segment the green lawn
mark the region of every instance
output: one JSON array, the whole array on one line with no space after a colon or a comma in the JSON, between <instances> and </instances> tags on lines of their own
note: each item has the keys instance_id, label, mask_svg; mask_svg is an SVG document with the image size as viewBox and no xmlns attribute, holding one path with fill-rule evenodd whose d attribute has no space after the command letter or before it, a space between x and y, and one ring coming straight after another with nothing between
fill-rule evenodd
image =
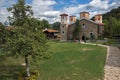
<instances>
[{"instance_id":1,"label":"green lawn","mask_svg":"<svg viewBox=\"0 0 120 80\"><path fill-rule=\"evenodd\" d=\"M77 43L73 43L55 42L49 42L50 46L50 50L48 51L52 52L52 55L50 59L46 60L40 60L40 62L38 66L37 66L39 70L41 75L40 76L41 79L39 80L102 80L104 73L103 69L104 67L106 55L106 48L101 47L97 46L89 45L85 45ZM6 58L0 58L0 71L3 71L1 75L0 73L0 77L5 77L5 75L11 75L12 76L16 73L14 72L18 72L24 69L20 66L19 66L23 61L24 60L16 59L18 60L13 59L10 57ZM10 79L5 79L8 80L14 80L11 78L12 79L8 78ZM4 78L3 80L5 80Z\"/></svg>"}]
</instances>

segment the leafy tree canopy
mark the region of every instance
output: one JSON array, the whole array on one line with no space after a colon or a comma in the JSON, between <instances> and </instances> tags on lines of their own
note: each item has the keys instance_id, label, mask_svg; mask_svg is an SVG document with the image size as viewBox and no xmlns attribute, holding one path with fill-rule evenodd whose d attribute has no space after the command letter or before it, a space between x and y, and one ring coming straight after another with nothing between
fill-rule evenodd
<instances>
[{"instance_id":1,"label":"leafy tree canopy","mask_svg":"<svg viewBox=\"0 0 120 80\"><path fill-rule=\"evenodd\" d=\"M9 19L12 25L16 27L14 29L9 31L9 36L8 34L7 42L5 48L4 47L5 53L7 50L8 54L9 54L13 56L21 56L25 59L26 67L26 72L28 77L30 76L29 65L29 59L27 58L31 57L35 62L39 57L39 59L44 57L46 54L47 47L45 37L41 29L42 29L43 26L42 25L41 21L37 20L39 19L33 18L32 17L33 13L31 9L31 6L29 6L25 5L25 0L18 0L18 2L17 3L13 5L13 7L8 8L8 11L12 13L14 15L11 17L9 17ZM46 23L46 20L42 21Z\"/></svg>"},{"instance_id":2,"label":"leafy tree canopy","mask_svg":"<svg viewBox=\"0 0 120 80\"><path fill-rule=\"evenodd\" d=\"M0 21L0 29L3 29L4 27L4 26Z\"/></svg>"},{"instance_id":3,"label":"leafy tree canopy","mask_svg":"<svg viewBox=\"0 0 120 80\"><path fill-rule=\"evenodd\" d=\"M24 24L27 18L32 16L33 14L33 10L32 12L31 6L27 5L25 5L25 0L18 0L18 2L11 7L7 8L8 11L14 14L13 15L11 18L9 15L8 19L9 19L11 24L17 26L23 26L23 22Z\"/></svg>"},{"instance_id":4,"label":"leafy tree canopy","mask_svg":"<svg viewBox=\"0 0 120 80\"><path fill-rule=\"evenodd\" d=\"M56 22L52 24L52 28L56 30L60 30L60 22Z\"/></svg>"},{"instance_id":5,"label":"leafy tree canopy","mask_svg":"<svg viewBox=\"0 0 120 80\"><path fill-rule=\"evenodd\" d=\"M50 28L50 25L48 21L44 19L42 21L42 29L49 28Z\"/></svg>"},{"instance_id":6,"label":"leafy tree canopy","mask_svg":"<svg viewBox=\"0 0 120 80\"><path fill-rule=\"evenodd\" d=\"M76 20L75 24L75 28L73 32L73 39L78 38L79 38L80 31L81 29L81 25L79 20Z\"/></svg>"},{"instance_id":7,"label":"leafy tree canopy","mask_svg":"<svg viewBox=\"0 0 120 80\"><path fill-rule=\"evenodd\" d=\"M105 28L104 32L104 36L107 37L120 36L120 17L119 19L120 15L120 7L119 7L115 9L112 9L111 11L104 14L103 15L103 22L105 23L104 30Z\"/></svg>"},{"instance_id":8,"label":"leafy tree canopy","mask_svg":"<svg viewBox=\"0 0 120 80\"><path fill-rule=\"evenodd\" d=\"M116 8L111 10L111 11L104 14L103 15L103 19L107 19L107 20L111 18L112 17L113 17L118 20L120 20L120 7Z\"/></svg>"}]
</instances>

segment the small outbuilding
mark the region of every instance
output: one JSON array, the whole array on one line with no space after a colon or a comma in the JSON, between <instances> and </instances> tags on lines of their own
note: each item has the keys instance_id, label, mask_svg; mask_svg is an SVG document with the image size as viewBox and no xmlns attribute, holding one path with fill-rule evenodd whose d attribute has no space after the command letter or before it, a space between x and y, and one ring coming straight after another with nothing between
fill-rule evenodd
<instances>
[{"instance_id":1,"label":"small outbuilding","mask_svg":"<svg viewBox=\"0 0 120 80\"><path fill-rule=\"evenodd\" d=\"M59 39L60 35L59 37L59 31L57 30L51 29L47 29L47 28L43 30L43 32L46 36L47 39Z\"/></svg>"}]
</instances>

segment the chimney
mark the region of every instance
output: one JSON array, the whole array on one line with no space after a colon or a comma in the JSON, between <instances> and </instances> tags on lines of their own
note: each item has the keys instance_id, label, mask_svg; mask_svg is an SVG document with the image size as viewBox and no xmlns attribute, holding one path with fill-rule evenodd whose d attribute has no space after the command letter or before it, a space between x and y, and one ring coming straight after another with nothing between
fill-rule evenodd
<instances>
[{"instance_id":1,"label":"chimney","mask_svg":"<svg viewBox=\"0 0 120 80\"><path fill-rule=\"evenodd\" d=\"M76 22L76 16L69 16L69 23L71 24Z\"/></svg>"}]
</instances>

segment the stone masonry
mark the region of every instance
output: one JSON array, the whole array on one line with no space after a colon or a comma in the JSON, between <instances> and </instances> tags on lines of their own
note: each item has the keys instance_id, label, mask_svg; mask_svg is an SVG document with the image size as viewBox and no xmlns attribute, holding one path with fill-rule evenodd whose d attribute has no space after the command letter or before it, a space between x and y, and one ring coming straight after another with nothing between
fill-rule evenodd
<instances>
[{"instance_id":1,"label":"stone masonry","mask_svg":"<svg viewBox=\"0 0 120 80\"><path fill-rule=\"evenodd\" d=\"M116 47L109 46L108 48L108 52L107 56L106 63L104 71L105 72L104 79L105 80L120 80L120 50Z\"/></svg>"}]
</instances>

